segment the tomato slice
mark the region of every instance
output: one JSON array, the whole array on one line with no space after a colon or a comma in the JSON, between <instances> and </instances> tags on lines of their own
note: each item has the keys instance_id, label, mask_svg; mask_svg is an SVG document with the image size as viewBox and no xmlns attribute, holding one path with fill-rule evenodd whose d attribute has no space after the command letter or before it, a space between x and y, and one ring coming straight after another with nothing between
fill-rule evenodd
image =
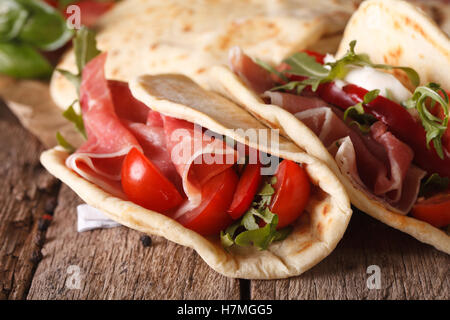
<instances>
[{"instance_id":1,"label":"tomato slice","mask_svg":"<svg viewBox=\"0 0 450 320\"><path fill-rule=\"evenodd\" d=\"M283 160L279 165L275 174L277 180L274 185L275 193L273 196L269 209L278 216L279 221L276 229L282 228L294 222L303 213L310 196L310 181L304 169L296 163L290 160Z\"/></svg>"},{"instance_id":2,"label":"tomato slice","mask_svg":"<svg viewBox=\"0 0 450 320\"><path fill-rule=\"evenodd\" d=\"M309 50L305 50L302 52L304 52L310 56L315 58L316 62L321 63L319 64L324 64L325 55L319 53L314 51Z\"/></svg>"},{"instance_id":3,"label":"tomato slice","mask_svg":"<svg viewBox=\"0 0 450 320\"><path fill-rule=\"evenodd\" d=\"M181 204L183 200L183 198L175 187L159 170L156 166L137 149L133 148L126 156L122 166L121 177L121 181L123 190L127 196L131 201L148 209L162 213Z\"/></svg>"},{"instance_id":4,"label":"tomato slice","mask_svg":"<svg viewBox=\"0 0 450 320\"><path fill-rule=\"evenodd\" d=\"M202 188L202 203L196 208L186 213L177 220L184 226L203 235L216 235L225 228L233 221L227 211L233 198L233 195L239 179L233 168L229 168L205 183Z\"/></svg>"},{"instance_id":5,"label":"tomato slice","mask_svg":"<svg viewBox=\"0 0 450 320\"><path fill-rule=\"evenodd\" d=\"M234 194L232 202L228 210L228 214L234 219L238 219L245 213L252 203L262 179L261 174L261 169L262 165L258 163L256 164L247 164L241 176Z\"/></svg>"},{"instance_id":6,"label":"tomato slice","mask_svg":"<svg viewBox=\"0 0 450 320\"><path fill-rule=\"evenodd\" d=\"M450 224L450 193L443 193L429 198L425 200L417 202L412 211L412 216L420 220L427 222L432 225L439 228L444 227Z\"/></svg>"}]
</instances>

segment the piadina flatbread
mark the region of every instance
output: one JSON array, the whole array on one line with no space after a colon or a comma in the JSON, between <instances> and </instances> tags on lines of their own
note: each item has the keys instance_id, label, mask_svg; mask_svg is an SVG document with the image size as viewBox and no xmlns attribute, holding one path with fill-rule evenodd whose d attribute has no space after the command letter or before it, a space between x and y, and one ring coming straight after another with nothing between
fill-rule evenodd
<instances>
[{"instance_id":1,"label":"piadina flatbread","mask_svg":"<svg viewBox=\"0 0 450 320\"><path fill-rule=\"evenodd\" d=\"M286 55L307 48L323 36L341 33L359 1L345 0L331 0L309 1L302 0L284 1L263 1L257 0L245 1L223 0L207 1L185 0L124 0L119 3L96 24L98 44L100 50L110 52L105 72L109 79L128 81L142 74L175 73L185 74L204 87L208 87L207 70L210 66L226 62L228 49L237 45L259 58L278 64ZM57 105L65 109L76 97L76 93L71 83L56 71L51 82L51 94ZM76 72L74 55L71 50L62 60L58 68Z\"/></svg>"},{"instance_id":2,"label":"piadina flatbread","mask_svg":"<svg viewBox=\"0 0 450 320\"><path fill-rule=\"evenodd\" d=\"M357 52L367 53L374 63L391 64L397 66L406 66L414 68L420 76L422 85L432 82L439 83L447 93L450 89L450 40L424 12L407 2L394 0L371 0L363 3L350 20L344 34L337 57L342 57L347 51L352 40L357 40ZM289 138L308 153L324 162L337 175L344 186L352 202L357 208L388 225L404 232L446 253L450 253L450 237L446 231L413 217L402 214L388 203L381 201L350 178L346 168L342 167L317 135L312 132L306 124L301 121L292 113L276 105L264 102L259 94L227 67L217 65L209 74L211 78L210 85L213 89L232 100L255 116L263 123L271 127L280 129L282 135ZM399 70L393 72L407 87L411 85L409 78Z\"/></svg>"}]
</instances>

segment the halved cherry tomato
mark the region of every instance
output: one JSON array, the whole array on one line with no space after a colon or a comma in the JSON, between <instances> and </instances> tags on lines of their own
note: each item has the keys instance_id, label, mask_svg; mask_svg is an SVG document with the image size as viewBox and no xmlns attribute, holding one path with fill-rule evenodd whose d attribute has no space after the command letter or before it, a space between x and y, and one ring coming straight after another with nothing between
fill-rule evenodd
<instances>
[{"instance_id":1,"label":"halved cherry tomato","mask_svg":"<svg viewBox=\"0 0 450 320\"><path fill-rule=\"evenodd\" d=\"M202 186L202 203L196 208L186 213L177 220L184 226L203 235L216 235L233 221L227 211L233 198L234 193L239 180L237 175L231 167L220 174L211 179Z\"/></svg>"},{"instance_id":2,"label":"halved cherry tomato","mask_svg":"<svg viewBox=\"0 0 450 320\"><path fill-rule=\"evenodd\" d=\"M74 3L76 5L80 8L81 16L80 15L81 24L88 27L93 25L99 18L99 17L105 13L113 7L115 3L114 1L101 1L85 0ZM67 13L67 10L64 10L63 13L67 19L72 13Z\"/></svg>"},{"instance_id":3,"label":"halved cherry tomato","mask_svg":"<svg viewBox=\"0 0 450 320\"><path fill-rule=\"evenodd\" d=\"M294 222L303 213L310 196L310 181L305 171L301 166L290 160L283 160L279 165L275 174L277 180L274 185L275 193L270 204L269 209L274 213L278 215L278 222L277 229L282 228Z\"/></svg>"},{"instance_id":4,"label":"halved cherry tomato","mask_svg":"<svg viewBox=\"0 0 450 320\"><path fill-rule=\"evenodd\" d=\"M127 196L131 201L148 209L157 211L162 213L179 205L183 202L183 198L175 187L159 170L156 166L137 149L133 148L124 159L121 174L121 181L123 190Z\"/></svg>"},{"instance_id":5,"label":"halved cherry tomato","mask_svg":"<svg viewBox=\"0 0 450 320\"><path fill-rule=\"evenodd\" d=\"M324 64L325 55L319 53L314 51L309 50L305 50L302 52L304 52L310 56L315 58L316 62L321 63L319 64Z\"/></svg>"},{"instance_id":6,"label":"halved cherry tomato","mask_svg":"<svg viewBox=\"0 0 450 320\"><path fill-rule=\"evenodd\" d=\"M450 193L443 193L429 198L422 201L417 202L412 211L412 216L420 220L427 222L432 225L439 228L444 227L450 224Z\"/></svg>"},{"instance_id":7,"label":"halved cherry tomato","mask_svg":"<svg viewBox=\"0 0 450 320\"><path fill-rule=\"evenodd\" d=\"M251 205L262 179L261 174L261 169L262 165L258 163L256 164L247 164L241 176L239 181L231 204L228 209L228 213L233 219L237 219L241 217L247 210Z\"/></svg>"}]
</instances>

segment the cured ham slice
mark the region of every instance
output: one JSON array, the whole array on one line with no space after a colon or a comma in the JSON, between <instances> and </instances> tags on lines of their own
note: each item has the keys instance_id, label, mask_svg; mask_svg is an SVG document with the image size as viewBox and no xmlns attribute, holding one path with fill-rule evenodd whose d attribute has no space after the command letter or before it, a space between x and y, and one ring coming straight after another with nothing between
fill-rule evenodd
<instances>
[{"instance_id":1,"label":"cured ham slice","mask_svg":"<svg viewBox=\"0 0 450 320\"><path fill-rule=\"evenodd\" d=\"M134 146L141 151L178 190L187 196L185 203L175 212L174 219L202 204L202 186L210 180L234 165L238 158L237 152L222 141L206 134L192 123L161 115L157 112L151 110L133 97L126 83L106 80L103 72L107 54L102 54L87 64L83 71L80 98L82 113L88 139L74 154L68 157L66 164L81 176L116 196L126 198L121 188L121 171L124 158Z\"/></svg>"},{"instance_id":2,"label":"cured ham slice","mask_svg":"<svg viewBox=\"0 0 450 320\"><path fill-rule=\"evenodd\" d=\"M249 56L245 55L239 47L232 47L229 52L229 57L230 65L233 71L250 87L257 93L260 94L274 87L275 83L273 80L271 75L263 68L254 62Z\"/></svg>"},{"instance_id":3,"label":"cured ham slice","mask_svg":"<svg viewBox=\"0 0 450 320\"><path fill-rule=\"evenodd\" d=\"M383 123L377 122L371 126L370 134L364 134L355 126L349 124L344 121L342 111L328 104L318 97L303 96L280 92L262 91L265 87L270 89L274 86L269 73L244 54L240 49L234 49L230 54L230 63L234 72L247 84L267 102L281 107L293 114L314 132L328 149L335 159L342 172L348 175L351 180L369 195L387 203L398 211L404 214L410 211L417 198L421 179L426 175L424 171L411 164L414 156L412 149L389 132Z\"/></svg>"},{"instance_id":4,"label":"cured ham slice","mask_svg":"<svg viewBox=\"0 0 450 320\"><path fill-rule=\"evenodd\" d=\"M113 100L108 84L104 74L104 66L106 59L106 54L101 54L86 65L83 71L80 92L80 102L85 128L87 133L88 139L74 154L67 158L67 166L71 168L80 175L90 181L101 186L106 190L117 196L124 197L119 185L121 167L125 155L134 147L142 150L137 140L130 131L126 129L115 112Z\"/></svg>"},{"instance_id":5,"label":"cured ham slice","mask_svg":"<svg viewBox=\"0 0 450 320\"><path fill-rule=\"evenodd\" d=\"M352 180L403 213L409 212L416 200L421 180L426 173L412 164L414 154L410 147L396 138L393 134L389 132L383 123L377 122L372 125L370 134L365 135L355 126L351 126L343 121L343 112L328 105L319 99L298 96L286 93L274 92L266 92L265 96L270 98L271 102L284 108L292 113L315 133L334 156L342 172L349 174Z\"/></svg>"},{"instance_id":6,"label":"cured ham slice","mask_svg":"<svg viewBox=\"0 0 450 320\"><path fill-rule=\"evenodd\" d=\"M162 116L166 137L167 148L169 152L171 159L183 181L183 189L189 200L177 211L174 217L176 219L188 211L200 205L201 201L201 188L208 180L223 172L234 165L238 158L237 152L232 148L225 144L222 140L209 137L203 132L201 128L196 126L192 123L166 116Z\"/></svg>"}]
</instances>

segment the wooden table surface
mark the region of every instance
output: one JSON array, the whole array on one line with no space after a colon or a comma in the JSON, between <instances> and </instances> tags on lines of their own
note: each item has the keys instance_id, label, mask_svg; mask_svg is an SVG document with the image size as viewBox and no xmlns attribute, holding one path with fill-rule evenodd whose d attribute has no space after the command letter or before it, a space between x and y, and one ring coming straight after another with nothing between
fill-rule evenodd
<instances>
[{"instance_id":1,"label":"wooden table surface","mask_svg":"<svg viewBox=\"0 0 450 320\"><path fill-rule=\"evenodd\" d=\"M450 299L449 273L450 257L443 253L379 222L360 212L355 212L345 236L331 255L312 269L301 276L284 280L268 281L251 281L227 278L211 270L193 250L175 244L158 237L152 237L152 245L145 246L139 232L122 227L80 233L76 231L76 205L82 202L71 190L54 179L39 165L39 156L43 148L37 139L25 130L4 104L0 104L0 299L7 299ZM380 269L381 289L367 289L367 267L376 264ZM46 214L54 215L51 223L41 217Z\"/></svg>"}]
</instances>

